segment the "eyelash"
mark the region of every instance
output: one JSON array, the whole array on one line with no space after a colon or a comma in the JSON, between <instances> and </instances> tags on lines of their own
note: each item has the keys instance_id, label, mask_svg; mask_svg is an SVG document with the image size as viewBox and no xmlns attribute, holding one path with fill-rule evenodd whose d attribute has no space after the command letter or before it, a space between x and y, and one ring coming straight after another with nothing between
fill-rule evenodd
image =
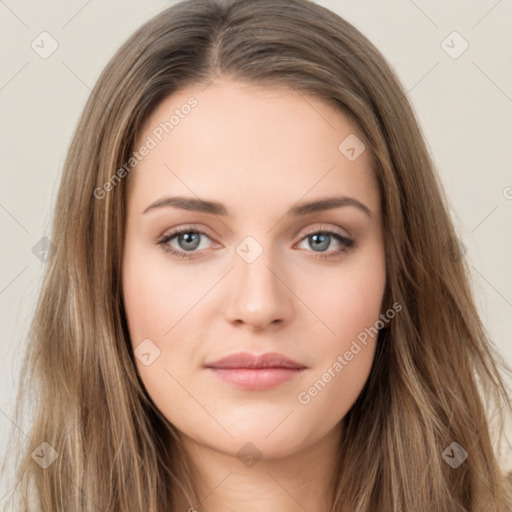
<instances>
[{"instance_id":1,"label":"eyelash","mask_svg":"<svg viewBox=\"0 0 512 512\"><path fill-rule=\"evenodd\" d=\"M186 227L179 228L171 233L163 236L157 242L165 252L170 254L174 257L191 260L200 257L200 253L196 251L192 251L188 252L184 251L178 251L170 247L168 243L178 235L186 233L192 233L206 236L206 237L212 239L204 232L197 229L193 226L184 226ZM341 244L341 248L325 254L319 253L315 257L315 259L321 259L325 260L340 257L344 253L355 247L355 240L342 236L338 233L321 228L307 232L301 240L301 242L311 235L318 234L327 235L331 236Z\"/></svg>"}]
</instances>

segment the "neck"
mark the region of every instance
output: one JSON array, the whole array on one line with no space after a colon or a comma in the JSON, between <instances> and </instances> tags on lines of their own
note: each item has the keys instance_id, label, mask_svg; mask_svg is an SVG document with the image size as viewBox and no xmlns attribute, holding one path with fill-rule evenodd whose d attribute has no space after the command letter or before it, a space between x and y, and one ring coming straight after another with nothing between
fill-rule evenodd
<instances>
[{"instance_id":1,"label":"neck","mask_svg":"<svg viewBox=\"0 0 512 512\"><path fill-rule=\"evenodd\" d=\"M220 452L182 435L183 442L187 452L197 470L199 481L194 483L200 491L201 501L195 504L186 503L181 498L177 510L185 512L233 512L237 511L254 512L264 510L284 512L296 512L300 510L315 512L330 510L331 504L331 479L336 471L341 425L339 425L317 442L284 457L274 458L263 457L256 462L248 457L244 461L237 456Z\"/></svg>"}]
</instances>

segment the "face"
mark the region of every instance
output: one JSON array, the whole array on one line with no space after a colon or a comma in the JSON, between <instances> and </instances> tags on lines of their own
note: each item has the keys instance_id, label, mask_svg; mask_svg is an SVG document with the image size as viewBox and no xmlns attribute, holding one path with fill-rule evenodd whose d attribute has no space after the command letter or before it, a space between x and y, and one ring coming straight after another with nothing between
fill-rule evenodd
<instances>
[{"instance_id":1,"label":"face","mask_svg":"<svg viewBox=\"0 0 512 512\"><path fill-rule=\"evenodd\" d=\"M386 278L384 240L381 223L380 199L368 152L357 145L358 132L345 116L322 100L287 89L267 88L220 78L208 86L189 87L165 99L147 121L134 149L150 148L129 177L122 283L126 314L137 370L155 405L187 441L234 456L248 441L269 459L300 451L339 429L343 418L359 395L369 375L378 336L371 330L381 318ZM242 353L249 356L218 363L221 359ZM267 354L266 364L253 357Z\"/></svg>"}]
</instances>

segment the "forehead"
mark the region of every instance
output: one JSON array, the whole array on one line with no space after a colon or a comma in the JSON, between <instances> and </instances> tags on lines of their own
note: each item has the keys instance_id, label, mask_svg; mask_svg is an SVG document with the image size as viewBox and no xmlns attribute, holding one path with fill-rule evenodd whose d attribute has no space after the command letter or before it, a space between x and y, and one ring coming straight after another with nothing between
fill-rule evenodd
<instances>
[{"instance_id":1,"label":"forehead","mask_svg":"<svg viewBox=\"0 0 512 512\"><path fill-rule=\"evenodd\" d=\"M221 78L207 86L199 85L183 89L165 98L147 119L134 147L134 151L145 145L151 148L131 172L129 196L137 203L148 203L167 193L177 193L217 199L239 209L254 199L261 204L283 202L287 204L335 192L358 197L375 211L378 204L378 194L369 151L362 145L362 137L347 117L324 100L284 87L264 87Z\"/></svg>"}]
</instances>

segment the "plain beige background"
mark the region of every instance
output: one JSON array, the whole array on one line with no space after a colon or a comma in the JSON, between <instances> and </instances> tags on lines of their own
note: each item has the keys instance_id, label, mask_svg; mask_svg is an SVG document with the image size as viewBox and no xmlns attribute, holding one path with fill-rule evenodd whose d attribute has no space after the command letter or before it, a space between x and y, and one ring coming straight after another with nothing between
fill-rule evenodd
<instances>
[{"instance_id":1,"label":"plain beige background","mask_svg":"<svg viewBox=\"0 0 512 512\"><path fill-rule=\"evenodd\" d=\"M484 322L508 363L512 363L512 47L512 0L449 1L435 0L345 0L323 0L318 2L343 16L365 34L383 53L402 81L416 112L450 200L451 211L473 273L475 294ZM0 307L2 322L0 345L0 456L4 450L13 404L13 397L23 342L33 309L44 265L31 250L49 231L51 210L70 137L90 90L107 61L122 42L143 22L173 3L155 0L75 1L0 0L0 34L2 53L0 84L1 131L0 220L2 239L0 258ZM42 58L31 46L46 37L48 51L51 40L41 32L48 32L59 46L48 58ZM0 487L0 501L9 490Z\"/></svg>"}]
</instances>

